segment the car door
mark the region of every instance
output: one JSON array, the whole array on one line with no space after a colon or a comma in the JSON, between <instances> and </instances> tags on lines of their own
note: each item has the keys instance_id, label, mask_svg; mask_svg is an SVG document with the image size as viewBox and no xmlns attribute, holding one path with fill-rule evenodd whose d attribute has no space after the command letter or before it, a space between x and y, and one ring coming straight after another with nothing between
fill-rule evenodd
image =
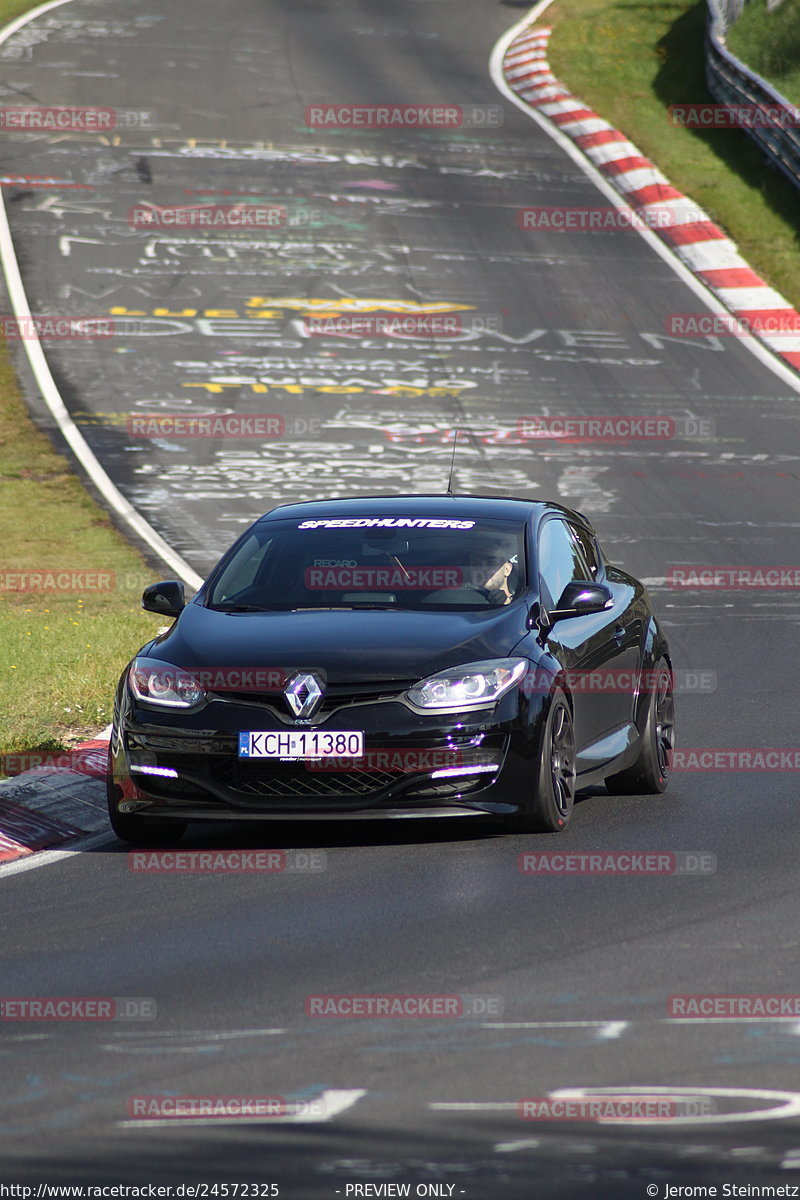
<instances>
[{"instance_id":1,"label":"car door","mask_svg":"<svg viewBox=\"0 0 800 1200\"><path fill-rule=\"evenodd\" d=\"M588 530L569 522L561 516L551 516L539 526L537 551L540 597L543 615L554 609L567 583L577 580L603 582L612 590L613 604L601 613L559 619L545 634L546 648L567 672L574 701L574 719L579 775L624 749L624 737L618 749L612 739L607 752L584 753L592 744L605 743L610 735L625 728L631 722L632 696L639 665L638 639L631 616L633 588L606 575L602 562Z\"/></svg>"},{"instance_id":2,"label":"car door","mask_svg":"<svg viewBox=\"0 0 800 1200\"><path fill-rule=\"evenodd\" d=\"M577 540L591 571L590 579L607 584L614 597L614 608L617 618L614 628L614 638L617 648L612 669L614 682L618 685L621 709L620 722L633 721L637 688L640 677L645 634L645 623L642 619L641 597L637 603L637 591L628 575L607 563L594 533L588 526L575 521L566 520L570 531Z\"/></svg>"}]
</instances>

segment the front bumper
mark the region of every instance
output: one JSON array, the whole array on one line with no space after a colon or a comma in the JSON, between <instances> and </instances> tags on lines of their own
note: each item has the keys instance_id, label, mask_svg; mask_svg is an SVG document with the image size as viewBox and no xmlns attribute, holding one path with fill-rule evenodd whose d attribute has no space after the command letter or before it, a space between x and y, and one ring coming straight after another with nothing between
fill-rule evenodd
<instances>
[{"instance_id":1,"label":"front bumper","mask_svg":"<svg viewBox=\"0 0 800 1200\"><path fill-rule=\"evenodd\" d=\"M538 713L532 712L529 700L512 689L492 707L459 713L420 714L398 700L346 705L312 727L321 731L364 730L365 759L287 761L238 758L238 733L247 730L287 732L286 717L277 717L267 705L217 698L195 711L163 711L134 701L125 689L111 742L113 800L119 812L172 820L358 818L393 818L504 815L516 812L529 796L536 776L532 764L538 753Z\"/></svg>"}]
</instances>

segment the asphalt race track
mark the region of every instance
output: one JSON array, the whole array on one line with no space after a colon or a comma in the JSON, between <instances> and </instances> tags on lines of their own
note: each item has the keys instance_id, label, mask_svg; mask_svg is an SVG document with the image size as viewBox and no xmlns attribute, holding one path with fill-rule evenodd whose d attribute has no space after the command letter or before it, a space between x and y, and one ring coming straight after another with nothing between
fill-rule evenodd
<instances>
[{"instance_id":1,"label":"asphalt race track","mask_svg":"<svg viewBox=\"0 0 800 1200\"><path fill-rule=\"evenodd\" d=\"M738 339L667 336L669 314L705 312L703 299L635 232L522 231L519 208L607 205L577 165L494 88L487 66L492 46L525 9L488 0L225 0L74 1L42 15L0 47L0 104L99 106L122 114L114 133L4 133L0 172L25 181L3 189L19 261L34 313L113 319L112 337L49 341L46 355L72 417L120 490L200 575L251 518L286 499L445 489L455 428L466 431L456 454L456 490L557 498L591 516L611 557L649 582L684 684L678 710L680 748L796 748L798 588L687 590L669 586L669 568L798 566L798 391ZM800 1019L671 1019L669 996L798 993L796 772L757 770L678 770L665 798L586 796L565 836L508 837L486 823L303 824L193 833L182 849L292 849L312 871L156 874L135 870L120 842L0 880L3 997L136 997L143 1020L0 1022L0 1183L279 1183L282 1198L404 1194L504 1198L666 1196L668 1186L788 1185L800 1179ZM637 1123L521 1119L519 1100L574 1089L666 1090L687 1106L684 1118ZM527 875L518 869L519 854L536 851L703 853L706 872L657 876ZM306 106L386 103L462 105L469 123L442 129L308 129ZM348 1019L307 1016L307 997L327 994L477 996L473 1017ZM665 417L676 424L669 440L555 443L522 435L525 417ZM131 1111L134 1096L284 1097L289 1115L233 1120L145 1120ZM137 227L134 209L239 204L268 206L282 215L270 229ZM211 438L140 435L142 418L220 414L272 416L274 437ZM363 317L410 314L424 336L384 336ZM455 336L426 336L431 305L460 318Z\"/></svg>"}]
</instances>

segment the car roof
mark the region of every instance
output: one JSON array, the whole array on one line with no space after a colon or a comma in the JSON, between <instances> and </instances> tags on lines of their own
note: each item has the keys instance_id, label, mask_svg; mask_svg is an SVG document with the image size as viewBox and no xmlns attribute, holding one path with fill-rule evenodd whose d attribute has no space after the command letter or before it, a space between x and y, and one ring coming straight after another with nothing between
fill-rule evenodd
<instances>
[{"instance_id":1,"label":"car roof","mask_svg":"<svg viewBox=\"0 0 800 1200\"><path fill-rule=\"evenodd\" d=\"M300 520L315 517L397 516L462 517L507 520L519 522L542 516L547 511L554 510L560 514L572 517L581 515L555 502L523 499L516 497L434 493L430 494L381 495L322 499L281 505L266 513L260 520L296 519Z\"/></svg>"}]
</instances>

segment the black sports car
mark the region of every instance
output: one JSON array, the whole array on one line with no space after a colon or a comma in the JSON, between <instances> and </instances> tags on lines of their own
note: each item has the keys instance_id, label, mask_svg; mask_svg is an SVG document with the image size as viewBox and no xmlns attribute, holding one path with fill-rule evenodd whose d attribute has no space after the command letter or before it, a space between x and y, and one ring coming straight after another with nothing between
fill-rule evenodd
<instances>
[{"instance_id":1,"label":"black sports car","mask_svg":"<svg viewBox=\"0 0 800 1200\"><path fill-rule=\"evenodd\" d=\"M116 695L108 770L109 819L117 836L139 844L179 836L189 820L271 818L394 818L492 815L520 831L563 831L571 818L576 788L601 782L616 793L662 793L668 784L674 727L670 651L641 582L608 563L585 516L554 503L449 494L341 499L282 505L255 522L226 553L188 605L179 581L156 583L143 594L143 608L175 619L168 630L145 645L125 670Z\"/></svg>"}]
</instances>

